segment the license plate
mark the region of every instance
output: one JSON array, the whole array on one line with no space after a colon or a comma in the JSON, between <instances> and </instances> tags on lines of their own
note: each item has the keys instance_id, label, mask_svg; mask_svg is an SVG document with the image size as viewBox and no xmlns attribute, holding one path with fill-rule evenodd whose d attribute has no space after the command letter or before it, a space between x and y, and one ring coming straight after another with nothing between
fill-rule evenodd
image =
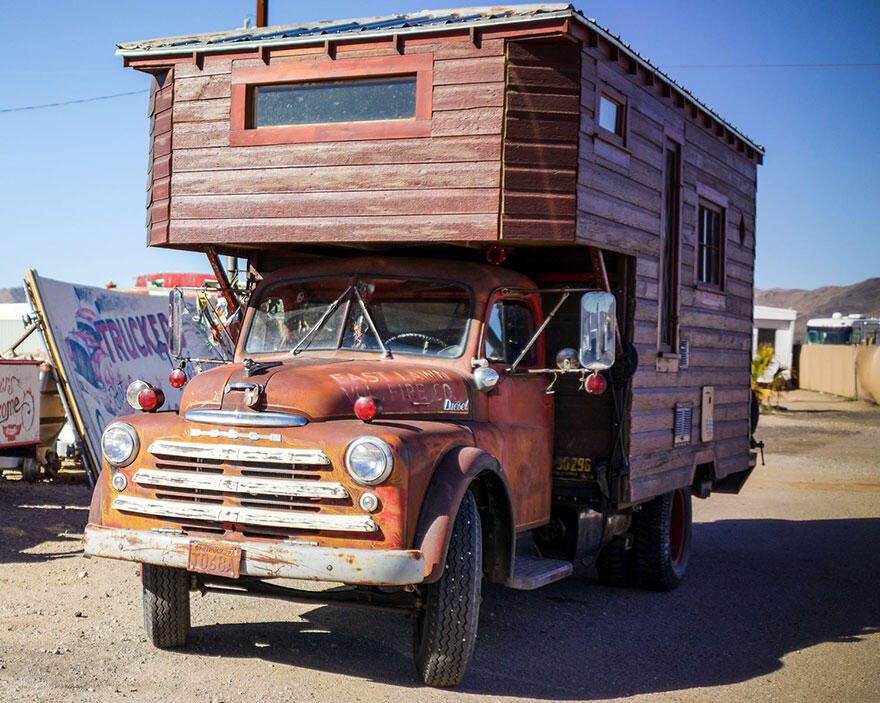
<instances>
[{"instance_id":1,"label":"license plate","mask_svg":"<svg viewBox=\"0 0 880 703\"><path fill-rule=\"evenodd\" d=\"M189 571L204 573L229 578L238 578L240 573L241 548L213 543L197 542L191 542L187 567Z\"/></svg>"}]
</instances>

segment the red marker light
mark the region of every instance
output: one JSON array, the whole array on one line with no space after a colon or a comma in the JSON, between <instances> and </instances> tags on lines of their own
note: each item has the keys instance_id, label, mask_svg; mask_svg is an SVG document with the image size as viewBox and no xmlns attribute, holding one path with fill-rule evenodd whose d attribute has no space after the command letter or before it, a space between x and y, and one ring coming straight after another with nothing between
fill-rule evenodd
<instances>
[{"instance_id":1,"label":"red marker light","mask_svg":"<svg viewBox=\"0 0 880 703\"><path fill-rule=\"evenodd\" d=\"M180 388L184 386L188 380L186 374L182 369L178 368L171 371L169 377L169 383L175 388Z\"/></svg>"},{"instance_id":2,"label":"red marker light","mask_svg":"<svg viewBox=\"0 0 880 703\"><path fill-rule=\"evenodd\" d=\"M607 382L604 376L597 373L592 373L586 380L585 389L589 394L600 395L604 393L607 387Z\"/></svg>"},{"instance_id":3,"label":"red marker light","mask_svg":"<svg viewBox=\"0 0 880 703\"><path fill-rule=\"evenodd\" d=\"M374 398L369 396L361 396L354 402L354 412L358 418L365 422L369 422L377 416L381 411L381 402Z\"/></svg>"},{"instance_id":4,"label":"red marker light","mask_svg":"<svg viewBox=\"0 0 880 703\"><path fill-rule=\"evenodd\" d=\"M140 392L137 397L138 403L143 411L147 412L151 412L159 408L165 402L164 393L159 389L152 387L148 387Z\"/></svg>"}]
</instances>

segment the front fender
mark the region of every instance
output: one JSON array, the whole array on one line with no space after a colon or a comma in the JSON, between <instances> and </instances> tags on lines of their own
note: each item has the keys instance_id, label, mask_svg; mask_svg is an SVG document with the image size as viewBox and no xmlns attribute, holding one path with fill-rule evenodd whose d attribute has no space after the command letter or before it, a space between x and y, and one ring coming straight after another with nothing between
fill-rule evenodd
<instances>
[{"instance_id":1,"label":"front fender","mask_svg":"<svg viewBox=\"0 0 880 703\"><path fill-rule=\"evenodd\" d=\"M422 502L414 543L414 547L422 552L425 562L425 582L433 582L439 579L443 571L452 528L459 506L466 491L473 486L483 523L484 549L484 566L492 580L504 581L512 565L514 530L514 520L508 482L498 461L485 451L472 447L459 447L449 451L437 466Z\"/></svg>"}]
</instances>

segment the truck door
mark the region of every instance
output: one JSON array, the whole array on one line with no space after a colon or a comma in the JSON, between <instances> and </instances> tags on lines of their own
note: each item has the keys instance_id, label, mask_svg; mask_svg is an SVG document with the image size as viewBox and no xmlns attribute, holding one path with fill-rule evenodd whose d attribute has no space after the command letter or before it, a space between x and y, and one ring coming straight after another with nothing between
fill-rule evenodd
<instances>
[{"instance_id":1,"label":"truck door","mask_svg":"<svg viewBox=\"0 0 880 703\"><path fill-rule=\"evenodd\" d=\"M521 528L542 524L549 519L551 498L553 422L553 395L546 392L548 381L546 374L524 372L545 367L543 340L539 339L516 368L524 373L510 375L505 372L525 348L537 328L536 323L541 314L536 297L504 297L496 294L489 302L483 336L483 356L501 376L499 384L489 397L489 423L497 435L499 448L497 456L507 474L513 498L516 527Z\"/></svg>"}]
</instances>

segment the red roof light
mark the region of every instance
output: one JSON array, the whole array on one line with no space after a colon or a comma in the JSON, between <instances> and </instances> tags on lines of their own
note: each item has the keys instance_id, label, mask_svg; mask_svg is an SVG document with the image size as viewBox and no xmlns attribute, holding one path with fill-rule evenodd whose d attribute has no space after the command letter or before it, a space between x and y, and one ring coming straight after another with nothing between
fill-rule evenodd
<instances>
[{"instance_id":1,"label":"red roof light","mask_svg":"<svg viewBox=\"0 0 880 703\"><path fill-rule=\"evenodd\" d=\"M361 396L354 402L354 412L358 418L365 422L369 422L373 419L380 413L382 408L381 403L378 399L368 396Z\"/></svg>"}]
</instances>

